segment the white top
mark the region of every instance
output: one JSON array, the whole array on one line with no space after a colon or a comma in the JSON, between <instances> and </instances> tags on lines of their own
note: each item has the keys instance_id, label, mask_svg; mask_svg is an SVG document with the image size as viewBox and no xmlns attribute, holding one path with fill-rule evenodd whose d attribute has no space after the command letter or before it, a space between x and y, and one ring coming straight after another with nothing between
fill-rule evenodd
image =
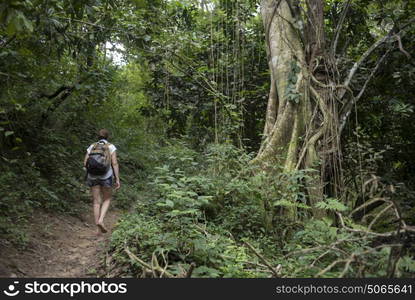
<instances>
[{"instance_id":1,"label":"white top","mask_svg":"<svg viewBox=\"0 0 415 300\"><path fill-rule=\"evenodd\" d=\"M102 179L100 180L106 179L113 175L113 172L112 165L107 172L106 174L102 175L93 175L88 173L88 179ZM110 144L109 148L110 154L113 154L117 149L114 144ZM87 154L89 154L95 144L96 143L92 143L87 149ZM102 139L97 142L101 142L108 143L108 141L104 139Z\"/></svg>"}]
</instances>

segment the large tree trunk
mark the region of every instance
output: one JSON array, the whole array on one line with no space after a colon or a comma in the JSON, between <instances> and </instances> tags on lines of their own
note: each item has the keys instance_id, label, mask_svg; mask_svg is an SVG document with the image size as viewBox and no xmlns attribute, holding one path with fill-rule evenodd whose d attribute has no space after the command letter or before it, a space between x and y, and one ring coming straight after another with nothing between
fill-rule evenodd
<instances>
[{"instance_id":1,"label":"large tree trunk","mask_svg":"<svg viewBox=\"0 0 415 300\"><path fill-rule=\"evenodd\" d=\"M333 74L328 66L329 60L324 50L325 45L323 11L323 0L307 0L305 7L295 7L294 1L280 0L261 0L261 12L264 24L271 81L271 87L268 102L264 132L264 138L260 149L253 163L258 163L265 172L276 165L282 166L284 172L290 172L300 169L314 169L318 171L306 183L310 205L313 207L315 203L323 198L323 181L329 156L334 157L338 150L336 103L333 99L332 90L328 88L328 84L336 81L327 74ZM323 215L320 210L313 208L313 214L318 217ZM295 218L295 210L288 210L288 217ZM322 152L328 152L333 154L327 155ZM301 19L306 14L306 20Z\"/></svg>"}]
</instances>

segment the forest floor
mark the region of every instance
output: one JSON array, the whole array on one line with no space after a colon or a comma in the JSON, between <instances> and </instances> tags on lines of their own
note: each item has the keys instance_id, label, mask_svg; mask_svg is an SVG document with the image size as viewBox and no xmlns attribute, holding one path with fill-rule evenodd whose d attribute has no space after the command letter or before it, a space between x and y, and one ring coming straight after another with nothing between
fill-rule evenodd
<instances>
[{"instance_id":1,"label":"forest floor","mask_svg":"<svg viewBox=\"0 0 415 300\"><path fill-rule=\"evenodd\" d=\"M42 211L38 211L29 221L28 232L28 242L26 247L19 249L9 244L0 243L0 277L32 277L36 278L47 277L61 278L88 277L100 277L104 275L102 267L105 261L110 236L121 212L110 207L104 222L109 231L100 237L95 236L96 229L93 218L92 207L84 206L82 212L78 217Z\"/></svg>"}]
</instances>

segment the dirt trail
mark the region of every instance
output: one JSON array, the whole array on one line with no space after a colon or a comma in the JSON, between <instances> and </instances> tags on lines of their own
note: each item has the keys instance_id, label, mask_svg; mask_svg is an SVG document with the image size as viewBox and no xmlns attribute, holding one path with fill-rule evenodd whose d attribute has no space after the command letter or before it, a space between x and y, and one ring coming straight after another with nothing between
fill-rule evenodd
<instances>
[{"instance_id":1,"label":"dirt trail","mask_svg":"<svg viewBox=\"0 0 415 300\"><path fill-rule=\"evenodd\" d=\"M88 208L83 216L79 217L65 216L42 212L38 212L36 218L32 219L29 231L29 243L25 250L19 250L7 244L0 246L0 277L52 277L59 278L82 277L98 277L103 273L100 269L105 258L105 251L107 247L112 230L121 212L111 209L108 212L105 221L106 226L109 231L100 238L95 237L96 228L93 221L92 208Z\"/></svg>"}]
</instances>

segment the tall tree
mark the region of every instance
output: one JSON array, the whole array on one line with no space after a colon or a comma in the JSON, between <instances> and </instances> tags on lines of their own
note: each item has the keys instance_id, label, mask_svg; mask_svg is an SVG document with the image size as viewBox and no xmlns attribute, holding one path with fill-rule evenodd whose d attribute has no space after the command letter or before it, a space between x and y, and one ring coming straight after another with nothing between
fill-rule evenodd
<instances>
[{"instance_id":1,"label":"tall tree","mask_svg":"<svg viewBox=\"0 0 415 300\"><path fill-rule=\"evenodd\" d=\"M334 33L332 43L327 42L324 25L324 11L325 1L321 0L291 1L285 0L261 0L261 13L264 25L271 81L264 131L264 139L257 155L253 162L258 164L266 171L275 164L282 165L285 172L301 169L315 169L319 171L307 181L307 187L311 206L323 197L325 182L329 182L331 190L336 195L341 184L340 163L340 134L354 105L363 93L368 83L375 73L388 52L378 60L362 88L356 96L349 96L350 84L359 69L376 49L387 41L403 34L406 26L393 25L391 30L368 48L345 74L340 74L335 55L340 33L351 1L344 1L343 10ZM320 210L314 209L314 215L321 216Z\"/></svg>"}]
</instances>

